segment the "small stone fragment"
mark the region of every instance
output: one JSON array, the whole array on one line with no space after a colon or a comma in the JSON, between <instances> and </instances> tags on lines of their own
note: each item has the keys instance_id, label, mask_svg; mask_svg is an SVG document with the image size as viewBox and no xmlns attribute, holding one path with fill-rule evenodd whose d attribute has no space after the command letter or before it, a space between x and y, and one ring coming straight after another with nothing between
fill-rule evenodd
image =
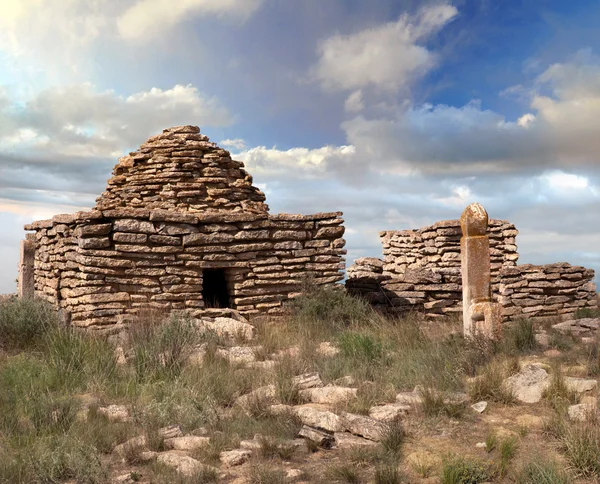
<instances>
[{"instance_id":1,"label":"small stone fragment","mask_svg":"<svg viewBox=\"0 0 600 484\"><path fill-rule=\"evenodd\" d=\"M243 449L237 449L229 451L224 451L220 453L220 460L224 465L228 467L237 466L242 464L249 460L252 454L251 450Z\"/></svg>"},{"instance_id":2,"label":"small stone fragment","mask_svg":"<svg viewBox=\"0 0 600 484\"><path fill-rule=\"evenodd\" d=\"M481 401L471 405L471 407L475 412L479 413L483 413L487 407L488 403L485 401Z\"/></svg>"}]
</instances>

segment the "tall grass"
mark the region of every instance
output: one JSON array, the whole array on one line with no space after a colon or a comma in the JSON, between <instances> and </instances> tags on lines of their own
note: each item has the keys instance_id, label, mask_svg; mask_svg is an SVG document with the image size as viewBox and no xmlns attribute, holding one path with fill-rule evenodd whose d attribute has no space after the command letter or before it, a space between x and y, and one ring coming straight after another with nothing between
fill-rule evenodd
<instances>
[{"instance_id":1,"label":"tall grass","mask_svg":"<svg viewBox=\"0 0 600 484\"><path fill-rule=\"evenodd\" d=\"M35 347L40 343L43 336L50 331L58 327L59 323L57 315L49 304L37 299L18 298L0 300L0 346L6 350L21 350Z\"/></svg>"}]
</instances>

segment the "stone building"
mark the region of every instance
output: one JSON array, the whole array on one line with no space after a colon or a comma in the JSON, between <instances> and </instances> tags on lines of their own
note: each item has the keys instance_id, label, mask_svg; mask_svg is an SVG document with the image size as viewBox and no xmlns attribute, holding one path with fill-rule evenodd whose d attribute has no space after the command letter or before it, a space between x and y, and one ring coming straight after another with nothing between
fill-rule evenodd
<instances>
[{"instance_id":1,"label":"stone building","mask_svg":"<svg viewBox=\"0 0 600 484\"><path fill-rule=\"evenodd\" d=\"M332 284L343 279L345 248L343 221L339 212L309 215L269 214L264 194L252 184L252 178L244 169L243 163L232 160L229 153L212 143L194 125L166 129L140 146L139 150L119 159L106 189L92 210L35 222L24 228L31 232L22 243L19 286L21 296L40 296L68 315L73 325L115 331L137 310L150 307L199 313L206 308L234 308L244 315L282 313L282 303L298 293L303 276L312 272L316 284Z\"/></svg>"},{"instance_id":2,"label":"stone building","mask_svg":"<svg viewBox=\"0 0 600 484\"><path fill-rule=\"evenodd\" d=\"M431 226L415 230L389 231L380 232L380 238L383 248L383 259L373 258L359 258L348 268L346 286L349 292L366 298L376 307L391 313L402 313L413 310L422 312L433 318L448 314L462 312L462 282L460 249L461 229L459 220L439 221ZM508 320L524 317L542 317L574 314L579 308L597 308L596 286L593 281L595 271L563 262L546 265L517 265L519 256L516 243L517 229L508 221L489 219L488 231L490 252L492 297L494 301L501 303L503 319Z\"/></svg>"}]
</instances>

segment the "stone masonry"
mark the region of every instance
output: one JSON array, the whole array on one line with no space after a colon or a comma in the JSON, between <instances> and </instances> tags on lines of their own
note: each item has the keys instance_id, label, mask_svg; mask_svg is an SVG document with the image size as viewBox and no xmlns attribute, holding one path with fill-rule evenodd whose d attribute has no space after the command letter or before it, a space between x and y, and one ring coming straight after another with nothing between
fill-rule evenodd
<instances>
[{"instance_id":1,"label":"stone masonry","mask_svg":"<svg viewBox=\"0 0 600 484\"><path fill-rule=\"evenodd\" d=\"M346 286L349 293L365 298L376 308L392 314L401 314L410 311L419 311L432 318L447 314L462 313L462 276L460 256L461 229L459 220L447 220L416 230L388 231L380 232L384 258L359 258L348 268ZM531 318L573 314L580 308L597 308L593 270L561 263L538 266L530 265L517 265L518 257L516 238L518 232L513 224L507 221L490 219L488 225L492 301L501 303L504 321L526 316Z\"/></svg>"},{"instance_id":2,"label":"stone masonry","mask_svg":"<svg viewBox=\"0 0 600 484\"><path fill-rule=\"evenodd\" d=\"M26 225L33 257L21 261L21 274L31 270L34 295L47 300L70 316L73 325L117 331L138 310L149 307L169 310L188 310L196 316L208 307L230 307L247 316L258 314L281 314L284 302L299 293L302 278L312 272L316 284L332 284L343 279L345 248L343 220L340 211L310 215L269 214L264 194L252 185L252 178L243 168L243 163L232 160L229 153L213 144L192 125L165 129L162 134L152 137L136 151L119 159L107 188L91 211L58 216Z\"/></svg>"}]
</instances>

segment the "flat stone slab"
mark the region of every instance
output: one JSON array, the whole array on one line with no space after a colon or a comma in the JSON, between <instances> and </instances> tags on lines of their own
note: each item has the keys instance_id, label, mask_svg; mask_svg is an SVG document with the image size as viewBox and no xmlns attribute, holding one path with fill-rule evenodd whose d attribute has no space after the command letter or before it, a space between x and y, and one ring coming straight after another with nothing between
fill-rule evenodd
<instances>
[{"instance_id":1,"label":"flat stone slab","mask_svg":"<svg viewBox=\"0 0 600 484\"><path fill-rule=\"evenodd\" d=\"M550 378L548 372L540 366L535 364L528 364L523 367L518 374L512 376L504 380L504 384L511 390L519 401L526 403L536 403L541 400L543 393L550 384Z\"/></svg>"},{"instance_id":2,"label":"flat stone slab","mask_svg":"<svg viewBox=\"0 0 600 484\"><path fill-rule=\"evenodd\" d=\"M346 402L351 399L356 398L357 394L357 388L352 388L337 386L325 386L327 387L316 388L312 388L300 391L300 396L309 402L323 404L334 404Z\"/></svg>"},{"instance_id":3,"label":"flat stone slab","mask_svg":"<svg viewBox=\"0 0 600 484\"><path fill-rule=\"evenodd\" d=\"M335 444L338 449L344 450L359 447L372 447L378 444L375 441L356 436L349 433L343 432L334 433Z\"/></svg>"},{"instance_id":4,"label":"flat stone slab","mask_svg":"<svg viewBox=\"0 0 600 484\"><path fill-rule=\"evenodd\" d=\"M302 423L307 426L312 427L330 432L337 432L345 430L343 420L337 415L332 412L324 410L320 410L310 406L295 406L294 411Z\"/></svg>"},{"instance_id":5,"label":"flat stone slab","mask_svg":"<svg viewBox=\"0 0 600 484\"><path fill-rule=\"evenodd\" d=\"M175 450L187 451L191 451L199 449L205 447L209 444L210 440L208 437L190 436L185 436L181 437L177 437L166 439L164 441L165 447Z\"/></svg>"},{"instance_id":6,"label":"flat stone slab","mask_svg":"<svg viewBox=\"0 0 600 484\"><path fill-rule=\"evenodd\" d=\"M596 331L600 326L600 318L584 318L580 319L575 319L569 320L553 325L552 328L561 332L566 333L570 332L573 333L583 333L591 331Z\"/></svg>"},{"instance_id":7,"label":"flat stone slab","mask_svg":"<svg viewBox=\"0 0 600 484\"><path fill-rule=\"evenodd\" d=\"M412 406L400 403L392 403L390 404L380 405L372 407L369 411L369 416L374 419L381 421L386 422L392 421L398 418L407 414L411 410Z\"/></svg>"},{"instance_id":8,"label":"flat stone slab","mask_svg":"<svg viewBox=\"0 0 600 484\"><path fill-rule=\"evenodd\" d=\"M583 393L594 390L598 384L597 380L593 379L589 379L570 377L564 377L565 383L569 389L578 393Z\"/></svg>"}]
</instances>

